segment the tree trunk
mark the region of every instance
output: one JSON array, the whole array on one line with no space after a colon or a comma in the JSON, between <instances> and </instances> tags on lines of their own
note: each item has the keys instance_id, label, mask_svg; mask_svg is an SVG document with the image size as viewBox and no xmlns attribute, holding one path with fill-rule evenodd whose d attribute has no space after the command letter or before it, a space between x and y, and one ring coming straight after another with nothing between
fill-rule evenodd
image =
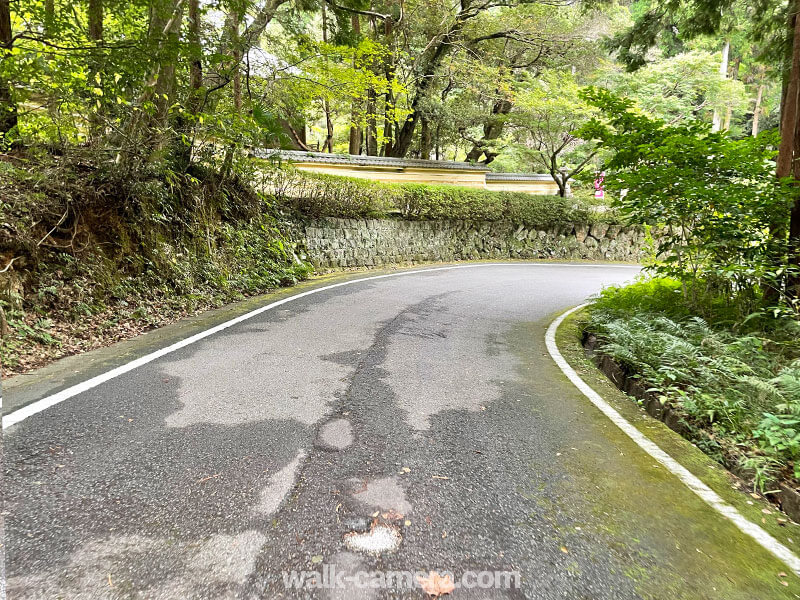
<instances>
[{"instance_id":1,"label":"tree trunk","mask_svg":"<svg viewBox=\"0 0 800 600\"><path fill-rule=\"evenodd\" d=\"M391 86L387 86L387 89L383 97L383 132L384 144L380 154L383 156L392 156L394 144L394 120L393 116L394 106L394 98L391 90ZM395 76L395 65L394 52L390 51L387 58L383 63L383 71L387 82L391 82ZM384 20L384 42L388 48L394 49L394 22L390 19ZM377 122L375 126L377 136Z\"/></svg>"},{"instance_id":2,"label":"tree trunk","mask_svg":"<svg viewBox=\"0 0 800 600\"><path fill-rule=\"evenodd\" d=\"M355 107L352 114L353 124L351 124L349 135L349 143L348 152L352 155L359 155L361 151L361 129L355 125L355 120L358 116Z\"/></svg>"},{"instance_id":3,"label":"tree trunk","mask_svg":"<svg viewBox=\"0 0 800 600\"><path fill-rule=\"evenodd\" d=\"M355 122L358 117L354 102L354 107L352 117L353 122L351 125L349 135L349 143L348 152L352 155L359 155L361 152L362 135L361 128L356 126Z\"/></svg>"},{"instance_id":4,"label":"tree trunk","mask_svg":"<svg viewBox=\"0 0 800 600\"><path fill-rule=\"evenodd\" d=\"M381 154L383 156L393 156L393 143L394 139L393 130L393 122L390 115L392 99L391 92L387 92L384 97L384 127L383 131L384 145Z\"/></svg>"},{"instance_id":5,"label":"tree trunk","mask_svg":"<svg viewBox=\"0 0 800 600\"><path fill-rule=\"evenodd\" d=\"M102 0L89 0L88 13L88 27L89 39L95 42L101 42L103 38L103 7Z\"/></svg>"},{"instance_id":6,"label":"tree trunk","mask_svg":"<svg viewBox=\"0 0 800 600\"><path fill-rule=\"evenodd\" d=\"M333 152L332 143L333 143L334 129L329 102L327 98L323 98L323 111L325 116L326 126L326 137L322 150L331 153ZM322 13L322 34L323 42L327 44L328 40L328 25L326 4L323 2L321 7Z\"/></svg>"},{"instance_id":7,"label":"tree trunk","mask_svg":"<svg viewBox=\"0 0 800 600\"><path fill-rule=\"evenodd\" d=\"M781 122L781 137L776 169L776 174L778 178L793 176L800 179L800 161L798 155L798 119L800 112L798 105L800 101L800 14L800 0L795 0L791 33L792 47L792 58L785 89ZM800 209L800 197L796 197L790 214L789 233L790 264L800 270ZM800 295L800 273L790 273L788 284L789 292L795 296ZM781 239L781 231L779 230L772 234Z\"/></svg>"},{"instance_id":8,"label":"tree trunk","mask_svg":"<svg viewBox=\"0 0 800 600\"><path fill-rule=\"evenodd\" d=\"M96 47L101 46L103 39L103 0L88 0L88 32L89 38ZM102 88L102 52L97 48L89 54L89 88ZM93 141L102 134L102 96L94 95L96 103L89 116L89 125L90 137Z\"/></svg>"},{"instance_id":9,"label":"tree trunk","mask_svg":"<svg viewBox=\"0 0 800 600\"><path fill-rule=\"evenodd\" d=\"M351 119L351 123L349 135L349 145L348 152L352 155L359 155L361 151L361 129L357 124L360 120L358 100L354 100L352 104ZM356 13L351 16L351 24L354 34L360 35L360 19ZM354 70L357 66L355 56L353 62Z\"/></svg>"},{"instance_id":10,"label":"tree trunk","mask_svg":"<svg viewBox=\"0 0 800 600\"><path fill-rule=\"evenodd\" d=\"M55 20L55 11L54 0L45 0L44 7L43 35L47 39L51 38L54 32Z\"/></svg>"},{"instance_id":11,"label":"tree trunk","mask_svg":"<svg viewBox=\"0 0 800 600\"><path fill-rule=\"evenodd\" d=\"M759 125L760 115L764 89L764 84L760 83L759 85L755 102L755 106L753 115L752 132L753 137L757 136L759 131Z\"/></svg>"},{"instance_id":12,"label":"tree trunk","mask_svg":"<svg viewBox=\"0 0 800 600\"><path fill-rule=\"evenodd\" d=\"M187 111L191 117L178 116L177 128L182 134L176 141L175 155L179 169L184 170L188 167L192 160L192 156L197 118L200 111L202 100L201 90L203 83L202 60L202 49L200 37L200 27L199 0L189 0L188 7L188 29L187 34L189 61L189 84L190 88L187 103Z\"/></svg>"},{"instance_id":13,"label":"tree trunk","mask_svg":"<svg viewBox=\"0 0 800 600\"><path fill-rule=\"evenodd\" d=\"M509 114L512 108L512 103L507 97L496 101L492 109L492 113L484 126L484 134L483 139L473 145L472 149L468 153L466 159L469 162L477 162L482 155L486 155L485 164L491 163L498 154L487 149L490 143L501 136L504 126L504 117Z\"/></svg>"},{"instance_id":14,"label":"tree trunk","mask_svg":"<svg viewBox=\"0 0 800 600\"><path fill-rule=\"evenodd\" d=\"M376 113L377 109L376 103L377 97L375 90L371 88L368 90L367 105L367 112L366 119L367 123L366 134L366 154L369 156L375 156L378 154L377 133L377 117Z\"/></svg>"},{"instance_id":15,"label":"tree trunk","mask_svg":"<svg viewBox=\"0 0 800 600\"><path fill-rule=\"evenodd\" d=\"M179 52L179 34L181 27L183 12L183 2L176 6L170 21L165 25L166 31L166 43L162 57L157 80L154 88L155 94L154 102L157 108L158 127L166 127L170 107L176 90L176 71Z\"/></svg>"},{"instance_id":16,"label":"tree trunk","mask_svg":"<svg viewBox=\"0 0 800 600\"><path fill-rule=\"evenodd\" d=\"M739 72L741 61L741 57L737 57L733 62L730 71L730 77L733 81L737 81L739 77ZM723 124L723 129L727 131L730 129L731 120L732 116L732 109L729 105L726 109L726 112Z\"/></svg>"},{"instance_id":17,"label":"tree trunk","mask_svg":"<svg viewBox=\"0 0 800 600\"><path fill-rule=\"evenodd\" d=\"M233 103L236 114L240 114L242 106L241 91L241 70L240 66L244 50L241 43L240 34L241 14L237 9L233 9L230 18L230 28L231 26L230 36L232 43L232 63Z\"/></svg>"},{"instance_id":18,"label":"tree trunk","mask_svg":"<svg viewBox=\"0 0 800 600\"><path fill-rule=\"evenodd\" d=\"M12 94L11 86L11 82L3 78L0 81L0 136L4 136L16 128L18 122L17 107ZM0 0L0 63L10 59L10 54L13 43L11 27L9 0Z\"/></svg>"},{"instance_id":19,"label":"tree trunk","mask_svg":"<svg viewBox=\"0 0 800 600\"><path fill-rule=\"evenodd\" d=\"M136 101L137 110L131 111L124 134L120 136L120 148L115 162L122 169L132 169L133 163L132 158L149 156L152 160L154 152L161 148L165 139L164 134L176 85L176 65L179 55L179 35L184 12L184 0L162 1L153 7L151 3L148 30L151 59L150 69L143 89ZM151 102L155 108L154 115L142 109L143 106Z\"/></svg>"},{"instance_id":20,"label":"tree trunk","mask_svg":"<svg viewBox=\"0 0 800 600\"><path fill-rule=\"evenodd\" d=\"M420 144L420 158L426 160L430 160L431 150L431 134L430 125L428 119L423 117L421 121Z\"/></svg>"},{"instance_id":21,"label":"tree trunk","mask_svg":"<svg viewBox=\"0 0 800 600\"><path fill-rule=\"evenodd\" d=\"M199 0L190 0L188 12L189 22L188 41L189 39L191 57L190 60L190 86L192 93L189 104L190 111L194 116L199 111L200 97L199 91L203 83L202 60L202 49L200 37L200 29Z\"/></svg>"},{"instance_id":22,"label":"tree trunk","mask_svg":"<svg viewBox=\"0 0 800 600\"><path fill-rule=\"evenodd\" d=\"M798 117L798 95L800 84L800 38L800 19L796 15L793 19L792 36L792 57L781 110L781 138L776 168L776 173L779 178L791 176L793 171L794 148ZM800 7L800 0L795 0L795 10Z\"/></svg>"},{"instance_id":23,"label":"tree trunk","mask_svg":"<svg viewBox=\"0 0 800 600\"><path fill-rule=\"evenodd\" d=\"M411 112L398 132L395 145L392 149L392 156L399 157L405 157L412 143L415 130L421 116L419 106L428 94L438 67L454 46L451 42L458 35L465 23L465 19L457 19L445 35L441 39L425 62L420 74L419 83L411 107Z\"/></svg>"},{"instance_id":24,"label":"tree trunk","mask_svg":"<svg viewBox=\"0 0 800 600\"><path fill-rule=\"evenodd\" d=\"M722 52L722 57L719 70L720 76L723 80L727 78L730 46L730 40L725 40ZM719 131L721 126L721 121L719 113L717 109L714 109L713 118L712 131Z\"/></svg>"}]
</instances>

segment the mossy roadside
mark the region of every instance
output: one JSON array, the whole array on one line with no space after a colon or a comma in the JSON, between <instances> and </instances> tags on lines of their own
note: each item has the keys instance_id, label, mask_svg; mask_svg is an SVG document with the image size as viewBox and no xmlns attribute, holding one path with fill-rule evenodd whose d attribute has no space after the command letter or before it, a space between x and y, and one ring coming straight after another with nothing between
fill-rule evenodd
<instances>
[{"instance_id":1,"label":"mossy roadside","mask_svg":"<svg viewBox=\"0 0 800 600\"><path fill-rule=\"evenodd\" d=\"M687 597L685 581L705 578L716 591L707 597L737 598L750 586L772 590L769 598L796 598L800 583L787 567L707 505L648 455L637 448L627 457L638 462L637 473L627 473L616 468L615 461L576 452L566 463L571 479L591 487L586 510L595 520L595 526L621 536L635 529L639 520L646 517L648 529L668 531L675 535L676 544L697 539L706 540L706 547L676 549L672 557L676 561L664 566L678 578L673 597ZM634 400L616 388L585 355L580 342L580 311L566 318L556 334L557 345L564 357L585 381L634 426L709 486L750 521L757 524L780 542L796 552L800 549L800 526L790 521L782 525L778 520L787 518L761 496L752 496L752 490L679 435L645 413ZM633 445L627 437L586 401L588 411L599 424L605 437L623 451ZM661 495L657 506L642 506L641 485L656 485ZM630 520L624 522L608 515L630 514ZM650 577L663 578L661 585L666 585L670 578L655 572ZM745 573L751 583L743 588L741 580ZM597 474L598 463L605 470L602 478ZM675 497L666 497L663 491L668 491Z\"/></svg>"}]
</instances>

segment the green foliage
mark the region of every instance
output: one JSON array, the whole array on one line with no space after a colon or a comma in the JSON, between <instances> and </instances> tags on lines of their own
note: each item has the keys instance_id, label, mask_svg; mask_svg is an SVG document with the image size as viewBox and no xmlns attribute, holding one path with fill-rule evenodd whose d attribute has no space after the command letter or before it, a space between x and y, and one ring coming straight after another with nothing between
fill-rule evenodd
<instances>
[{"instance_id":1,"label":"green foliage","mask_svg":"<svg viewBox=\"0 0 800 600\"><path fill-rule=\"evenodd\" d=\"M435 220L448 219L483 220L494 221L503 219L507 214L503 194L479 189L448 185L402 184L398 186L399 207L404 217L415 220Z\"/></svg>"},{"instance_id":2,"label":"green foliage","mask_svg":"<svg viewBox=\"0 0 800 600\"><path fill-rule=\"evenodd\" d=\"M673 123L701 120L711 122L713 110L723 114L729 108L740 115L748 109L750 100L747 96L744 84L738 80L721 78L719 74L720 56L706 51L696 50L657 61L642 68L633 73L621 73L614 70L601 76L602 85L636 101L637 106L652 116Z\"/></svg>"},{"instance_id":3,"label":"green foliage","mask_svg":"<svg viewBox=\"0 0 800 600\"><path fill-rule=\"evenodd\" d=\"M780 293L787 249L785 234L793 195L789 184L776 182L773 174L776 139L771 133L735 141L722 133L712 133L708 125L697 121L672 126L637 111L631 100L620 98L603 89L587 88L582 94L588 102L602 110L604 119L594 118L583 129L580 135L598 141L614 152L607 165L613 174L606 180L611 191L628 191L618 203L623 214L632 219L659 227L656 251L659 259L651 268L658 274L681 279L689 300L696 302L699 295L713 292L726 299L739 301L743 316L756 309L767 292Z\"/></svg>"},{"instance_id":4,"label":"green foliage","mask_svg":"<svg viewBox=\"0 0 800 600\"><path fill-rule=\"evenodd\" d=\"M346 218L377 217L385 216L395 205L396 190L393 186L363 179L300 171L293 169L272 168L263 173L261 183L262 192L273 196L279 204L295 211L302 215L314 217L328 216Z\"/></svg>"},{"instance_id":5,"label":"green foliage","mask_svg":"<svg viewBox=\"0 0 800 600\"><path fill-rule=\"evenodd\" d=\"M647 388L682 414L696 440L704 441L700 445L728 464L739 464L754 471L762 488L785 470L797 477L800 472L800 364L800 346L796 341L800 332L800 322L787 319L772 324L771 330L736 331L720 323L714 324L693 316L682 300L681 284L675 280L654 278L623 287L607 288L591 308L586 328L598 335L601 351L613 357L631 374L642 378Z\"/></svg>"},{"instance_id":6,"label":"green foliage","mask_svg":"<svg viewBox=\"0 0 800 600\"><path fill-rule=\"evenodd\" d=\"M518 85L516 105L510 116L510 124L514 127L516 153L527 159L527 169L550 173L565 196L567 182L580 174L596 154L595 145L580 139L576 133L592 116L596 109L583 101L579 94L580 88L574 75L568 72L554 72L543 73L540 77L523 79Z\"/></svg>"}]
</instances>

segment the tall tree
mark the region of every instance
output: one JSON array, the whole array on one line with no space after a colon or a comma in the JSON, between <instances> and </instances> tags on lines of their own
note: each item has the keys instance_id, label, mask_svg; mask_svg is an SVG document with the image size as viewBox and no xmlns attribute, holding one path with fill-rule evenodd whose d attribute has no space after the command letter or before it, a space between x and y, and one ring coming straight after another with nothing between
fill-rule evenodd
<instances>
[{"instance_id":1,"label":"tall tree","mask_svg":"<svg viewBox=\"0 0 800 600\"><path fill-rule=\"evenodd\" d=\"M323 96L322 101L326 127L326 135L322 150L331 153L333 152L333 147L334 127L331 112L330 103L327 96ZM322 15L322 41L326 46L328 43L328 11L324 2L321 7Z\"/></svg>"},{"instance_id":2,"label":"tall tree","mask_svg":"<svg viewBox=\"0 0 800 600\"><path fill-rule=\"evenodd\" d=\"M89 121L91 138L95 138L102 133L102 110L103 104L100 99L102 96L103 76L102 53L101 46L103 42L103 0L88 0L88 36L94 47L89 56L89 84L95 89L100 90L100 94L95 94L97 109L91 112Z\"/></svg>"},{"instance_id":3,"label":"tall tree","mask_svg":"<svg viewBox=\"0 0 800 600\"><path fill-rule=\"evenodd\" d=\"M721 79L726 79L728 75L728 70L730 50L731 44L729 39L725 39L723 43L722 54L719 69L719 74ZM722 120L719 111L715 107L713 114L712 127L712 131L719 131L722 126Z\"/></svg>"},{"instance_id":4,"label":"tall tree","mask_svg":"<svg viewBox=\"0 0 800 600\"><path fill-rule=\"evenodd\" d=\"M0 135L6 135L16 128L18 121L17 107L13 97L11 87L12 83L5 75L6 68L5 61L10 61L13 44L11 25L9 0L0 0Z\"/></svg>"},{"instance_id":5,"label":"tall tree","mask_svg":"<svg viewBox=\"0 0 800 600\"><path fill-rule=\"evenodd\" d=\"M349 132L349 154L354 155L359 155L361 151L361 141L362 135L361 128L358 123L360 118L359 103L358 99L352 100L351 120L351 124ZM357 14L351 14L351 24L352 30L357 39L360 36L361 31L360 26L360 16ZM356 58L354 55L353 62L354 69L357 65Z\"/></svg>"},{"instance_id":6,"label":"tall tree","mask_svg":"<svg viewBox=\"0 0 800 600\"><path fill-rule=\"evenodd\" d=\"M782 104L781 119L781 137L776 172L778 177L792 177L796 180L800 180L800 17L800 0L795 0L792 4L791 20L792 30L792 46L790 70ZM789 226L789 244L791 260L795 270L790 273L788 283L795 296L800 297L800 194L798 194L791 210Z\"/></svg>"}]
</instances>

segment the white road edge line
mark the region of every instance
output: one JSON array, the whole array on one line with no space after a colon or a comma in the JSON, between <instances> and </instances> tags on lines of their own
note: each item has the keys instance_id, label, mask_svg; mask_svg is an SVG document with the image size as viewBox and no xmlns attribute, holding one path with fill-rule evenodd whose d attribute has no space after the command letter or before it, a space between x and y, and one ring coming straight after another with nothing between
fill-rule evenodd
<instances>
[{"instance_id":1,"label":"white road edge line","mask_svg":"<svg viewBox=\"0 0 800 600\"><path fill-rule=\"evenodd\" d=\"M258 308L146 355L56 393L26 405L2 417L2 430L6 429L65 400L173 352L267 311L297 299L336 288L368 281L400 276L448 270L500 266L600 268L640 268L636 265L616 264L535 263L483 263L426 268L365 277L324 286L293 295Z\"/></svg>"},{"instance_id":2,"label":"white road edge line","mask_svg":"<svg viewBox=\"0 0 800 600\"><path fill-rule=\"evenodd\" d=\"M759 526L745 518L732 506L726 503L719 495L642 433L611 406L581 378L562 356L556 344L556 331L567 316L591 304L584 303L567 311L554 320L548 328L545 336L546 346L550 355L561 370L580 391L604 414L641 448L678 478L692 491L714 509L732 522L740 531L754 539L757 543L788 566L796 575L800 576L800 558Z\"/></svg>"}]
</instances>

